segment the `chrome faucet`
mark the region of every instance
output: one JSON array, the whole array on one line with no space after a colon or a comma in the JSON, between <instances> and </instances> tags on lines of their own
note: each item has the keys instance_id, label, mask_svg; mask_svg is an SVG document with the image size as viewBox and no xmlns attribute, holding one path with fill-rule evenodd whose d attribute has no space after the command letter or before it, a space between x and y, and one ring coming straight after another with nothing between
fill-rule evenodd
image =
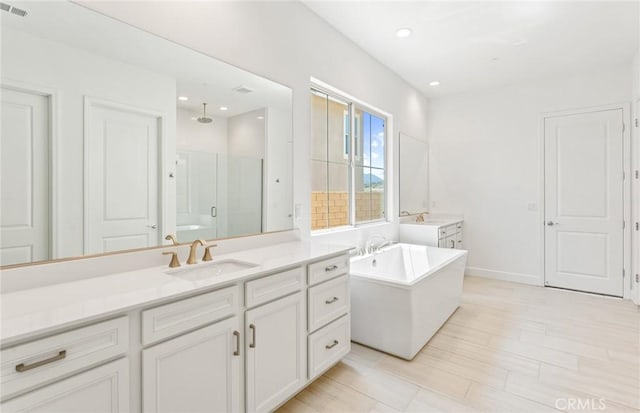
<instances>
[{"instance_id":1,"label":"chrome faucet","mask_svg":"<svg viewBox=\"0 0 640 413\"><path fill-rule=\"evenodd\" d=\"M388 240L380 244L375 247L375 251L378 251L385 247L392 245L398 244L398 242L396 241Z\"/></svg>"},{"instance_id":2,"label":"chrome faucet","mask_svg":"<svg viewBox=\"0 0 640 413\"><path fill-rule=\"evenodd\" d=\"M197 262L196 255L198 245L203 246L205 245L205 241L197 239L198 240L193 241L193 242L190 247L190 250L187 262L189 265L198 263Z\"/></svg>"},{"instance_id":3,"label":"chrome faucet","mask_svg":"<svg viewBox=\"0 0 640 413\"><path fill-rule=\"evenodd\" d=\"M380 245L387 245L388 242L390 242L386 237L380 234L374 234L370 236L369 236L365 244L365 253L372 253L377 251L380 247ZM373 243L376 239L382 241L377 244Z\"/></svg>"}]
</instances>

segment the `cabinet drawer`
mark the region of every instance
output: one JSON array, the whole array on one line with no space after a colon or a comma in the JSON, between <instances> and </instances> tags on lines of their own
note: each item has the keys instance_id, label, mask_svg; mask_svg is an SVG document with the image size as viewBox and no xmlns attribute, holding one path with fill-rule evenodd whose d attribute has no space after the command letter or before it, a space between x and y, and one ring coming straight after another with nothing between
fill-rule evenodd
<instances>
[{"instance_id":1,"label":"cabinet drawer","mask_svg":"<svg viewBox=\"0 0 640 413\"><path fill-rule=\"evenodd\" d=\"M128 316L95 324L20 345L0 351L2 398L5 399L16 393L47 382L124 354L128 351L129 341L129 325Z\"/></svg>"},{"instance_id":2,"label":"cabinet drawer","mask_svg":"<svg viewBox=\"0 0 640 413\"><path fill-rule=\"evenodd\" d=\"M237 312L239 308L240 290L239 285L226 288L150 309L142 312L142 344L146 345L176 335L180 333L229 316Z\"/></svg>"},{"instance_id":3,"label":"cabinet drawer","mask_svg":"<svg viewBox=\"0 0 640 413\"><path fill-rule=\"evenodd\" d=\"M349 311L349 298L348 275L344 275L338 278L310 288L309 291L309 331L313 331L326 324L345 314Z\"/></svg>"},{"instance_id":4,"label":"cabinet drawer","mask_svg":"<svg viewBox=\"0 0 640 413\"><path fill-rule=\"evenodd\" d=\"M350 351L350 316L346 315L314 333L309 336L309 378L312 379L321 374L331 366L337 362Z\"/></svg>"},{"instance_id":5,"label":"cabinet drawer","mask_svg":"<svg viewBox=\"0 0 640 413\"><path fill-rule=\"evenodd\" d=\"M304 287L304 268L300 267L288 271L263 277L246 283L245 291L246 297L246 307L250 308L258 305L300 290Z\"/></svg>"},{"instance_id":6,"label":"cabinet drawer","mask_svg":"<svg viewBox=\"0 0 640 413\"><path fill-rule=\"evenodd\" d=\"M109 412L114 413L130 411L129 364L128 358L122 358L41 388L0 404L0 408L4 413L21 412L39 412L43 413L60 412Z\"/></svg>"},{"instance_id":7,"label":"cabinet drawer","mask_svg":"<svg viewBox=\"0 0 640 413\"><path fill-rule=\"evenodd\" d=\"M346 254L341 256L336 257L310 264L309 267L309 285L313 285L330 279L340 275L348 273L349 269L349 258Z\"/></svg>"}]
</instances>

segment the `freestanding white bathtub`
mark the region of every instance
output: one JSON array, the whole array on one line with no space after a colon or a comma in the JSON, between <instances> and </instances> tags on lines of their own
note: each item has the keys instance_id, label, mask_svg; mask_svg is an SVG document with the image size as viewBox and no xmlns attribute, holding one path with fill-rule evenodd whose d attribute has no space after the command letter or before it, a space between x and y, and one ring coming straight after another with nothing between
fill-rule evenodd
<instances>
[{"instance_id":1,"label":"freestanding white bathtub","mask_svg":"<svg viewBox=\"0 0 640 413\"><path fill-rule=\"evenodd\" d=\"M408 244L395 244L376 253L351 258L351 329L352 341L389 353L408 360L412 359L458 307L460 303L467 252L463 250L448 249Z\"/></svg>"}]
</instances>

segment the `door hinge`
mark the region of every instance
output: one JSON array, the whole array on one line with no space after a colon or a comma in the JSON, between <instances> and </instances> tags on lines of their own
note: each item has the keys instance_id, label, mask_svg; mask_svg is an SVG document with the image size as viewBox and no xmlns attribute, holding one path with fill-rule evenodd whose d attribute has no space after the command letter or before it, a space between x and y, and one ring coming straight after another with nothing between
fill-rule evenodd
<instances>
[{"instance_id":1,"label":"door hinge","mask_svg":"<svg viewBox=\"0 0 640 413\"><path fill-rule=\"evenodd\" d=\"M639 179L640 178L640 174L639 170L635 170L635 179Z\"/></svg>"},{"instance_id":2,"label":"door hinge","mask_svg":"<svg viewBox=\"0 0 640 413\"><path fill-rule=\"evenodd\" d=\"M622 125L622 132L624 133L626 129L626 125L624 122Z\"/></svg>"},{"instance_id":3,"label":"door hinge","mask_svg":"<svg viewBox=\"0 0 640 413\"><path fill-rule=\"evenodd\" d=\"M636 283L640 283L640 274L635 274L635 281Z\"/></svg>"},{"instance_id":4,"label":"door hinge","mask_svg":"<svg viewBox=\"0 0 640 413\"><path fill-rule=\"evenodd\" d=\"M625 229L626 227L626 221L623 221L623 225L622 228Z\"/></svg>"},{"instance_id":5,"label":"door hinge","mask_svg":"<svg viewBox=\"0 0 640 413\"><path fill-rule=\"evenodd\" d=\"M636 222L635 225L635 230L638 231L640 230L640 223L638 222Z\"/></svg>"},{"instance_id":6,"label":"door hinge","mask_svg":"<svg viewBox=\"0 0 640 413\"><path fill-rule=\"evenodd\" d=\"M622 270L622 276L624 280L626 274L625 269Z\"/></svg>"},{"instance_id":7,"label":"door hinge","mask_svg":"<svg viewBox=\"0 0 640 413\"><path fill-rule=\"evenodd\" d=\"M635 118L635 127L639 127L640 126L640 122L638 118Z\"/></svg>"}]
</instances>

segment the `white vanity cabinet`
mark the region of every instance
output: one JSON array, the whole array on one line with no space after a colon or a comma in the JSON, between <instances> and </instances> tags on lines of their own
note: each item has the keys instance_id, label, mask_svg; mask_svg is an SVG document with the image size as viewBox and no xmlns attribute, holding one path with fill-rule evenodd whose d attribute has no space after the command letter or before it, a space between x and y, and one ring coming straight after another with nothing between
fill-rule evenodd
<instances>
[{"instance_id":1,"label":"white vanity cabinet","mask_svg":"<svg viewBox=\"0 0 640 413\"><path fill-rule=\"evenodd\" d=\"M236 316L229 319L202 328L143 350L142 359L142 401L143 411L147 413L158 412L162 413L183 412L236 412L240 410L241 402L241 362L240 319Z\"/></svg>"},{"instance_id":2,"label":"white vanity cabinet","mask_svg":"<svg viewBox=\"0 0 640 413\"><path fill-rule=\"evenodd\" d=\"M247 311L245 316L246 368L246 399L248 412L267 412L272 410L290 397L305 384L307 379L306 368L306 301L302 291Z\"/></svg>"},{"instance_id":3,"label":"white vanity cabinet","mask_svg":"<svg viewBox=\"0 0 640 413\"><path fill-rule=\"evenodd\" d=\"M340 254L326 255L313 262L299 265L206 289L196 290L194 295L132 308L109 319L78 327L69 326L63 332L0 349L2 402L0 407L3 412L142 412L147 413L194 412L269 412L279 407L318 376L336 363L350 351L350 311L348 282L349 258L342 249Z\"/></svg>"},{"instance_id":4,"label":"white vanity cabinet","mask_svg":"<svg viewBox=\"0 0 640 413\"><path fill-rule=\"evenodd\" d=\"M463 220L433 221L427 221L418 223L416 222L401 222L399 232L399 236L400 242L444 248L460 249L464 249L463 240Z\"/></svg>"}]
</instances>

